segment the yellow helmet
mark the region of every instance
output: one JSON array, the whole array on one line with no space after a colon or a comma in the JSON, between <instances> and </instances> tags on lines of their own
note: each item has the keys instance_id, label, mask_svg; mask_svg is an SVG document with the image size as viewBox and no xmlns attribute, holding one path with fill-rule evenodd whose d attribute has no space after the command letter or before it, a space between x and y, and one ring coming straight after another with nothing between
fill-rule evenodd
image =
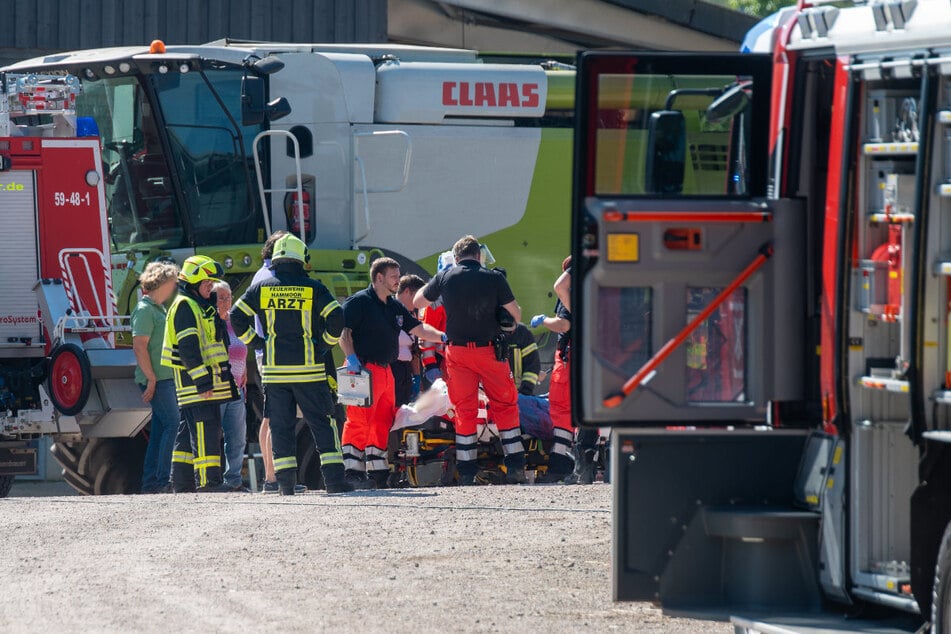
<instances>
[{"instance_id":1,"label":"yellow helmet","mask_svg":"<svg viewBox=\"0 0 951 634\"><path fill-rule=\"evenodd\" d=\"M196 255L186 259L183 264L178 278L190 284L198 284L204 280L219 281L223 280L223 270L220 264L208 256Z\"/></svg>"},{"instance_id":2,"label":"yellow helmet","mask_svg":"<svg viewBox=\"0 0 951 634\"><path fill-rule=\"evenodd\" d=\"M283 259L291 259L305 264L309 259L308 251L304 242L293 234L287 234L278 239L274 245L272 257L272 262Z\"/></svg>"}]
</instances>

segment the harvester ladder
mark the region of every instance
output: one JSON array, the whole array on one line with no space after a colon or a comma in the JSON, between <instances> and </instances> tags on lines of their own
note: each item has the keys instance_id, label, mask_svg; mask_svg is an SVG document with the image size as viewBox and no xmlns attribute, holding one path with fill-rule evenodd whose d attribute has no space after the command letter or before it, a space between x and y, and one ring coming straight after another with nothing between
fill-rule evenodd
<instances>
[{"instance_id":1,"label":"harvester ladder","mask_svg":"<svg viewBox=\"0 0 951 634\"><path fill-rule=\"evenodd\" d=\"M271 210L267 203L267 194L295 192L296 196L297 211L299 216L299 231L301 240L307 243L303 193L299 142L293 134L284 130L265 130L256 135L253 142L253 154L255 170L264 218L265 229L268 236L272 233L270 222ZM292 144L296 178L294 187L277 187L265 188L262 170L262 163L259 156L259 143L263 138L277 136L288 138ZM315 190L312 205L316 205L317 199L317 193ZM314 207L314 221L316 225L316 207Z\"/></svg>"}]
</instances>

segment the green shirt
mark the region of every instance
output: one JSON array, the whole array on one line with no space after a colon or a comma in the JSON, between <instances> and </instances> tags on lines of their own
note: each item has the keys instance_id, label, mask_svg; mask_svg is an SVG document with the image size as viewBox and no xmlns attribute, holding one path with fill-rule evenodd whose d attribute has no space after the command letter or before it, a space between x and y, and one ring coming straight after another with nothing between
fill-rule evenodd
<instances>
[{"instance_id":1,"label":"green shirt","mask_svg":"<svg viewBox=\"0 0 951 634\"><path fill-rule=\"evenodd\" d=\"M143 336L148 337L148 351L153 371L158 381L172 379L174 375L172 368L161 365L161 355L163 346L165 325L167 312L164 306L157 304L148 296L143 296L136 305L131 316L132 337ZM146 385L148 381L145 375L137 365L135 369L135 381L142 385Z\"/></svg>"}]
</instances>

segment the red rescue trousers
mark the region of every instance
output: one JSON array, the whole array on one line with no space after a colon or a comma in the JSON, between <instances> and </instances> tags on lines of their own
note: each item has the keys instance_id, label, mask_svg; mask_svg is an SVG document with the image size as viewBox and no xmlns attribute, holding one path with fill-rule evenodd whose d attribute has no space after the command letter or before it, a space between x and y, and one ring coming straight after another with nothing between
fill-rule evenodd
<instances>
[{"instance_id":1,"label":"red rescue trousers","mask_svg":"<svg viewBox=\"0 0 951 634\"><path fill-rule=\"evenodd\" d=\"M362 366L371 374L372 394L372 404L368 407L347 406L347 417L342 436L345 469L375 471L389 469L386 454L389 432L394 421L396 411L394 379L390 367L369 363Z\"/></svg>"},{"instance_id":2,"label":"red rescue trousers","mask_svg":"<svg viewBox=\"0 0 951 634\"><path fill-rule=\"evenodd\" d=\"M569 377L569 361L563 360L560 351L556 351L554 367L550 378L549 393L549 406L553 427L554 442L552 446L551 453L556 456L564 456L567 461L574 438L571 411L571 401ZM571 462L562 462L562 470L568 470Z\"/></svg>"},{"instance_id":3,"label":"red rescue trousers","mask_svg":"<svg viewBox=\"0 0 951 634\"><path fill-rule=\"evenodd\" d=\"M456 434L465 436L474 435L477 429L479 405L478 391L480 382L489 401L489 417L500 431L519 429L518 394L508 362L496 360L493 346L471 347L460 345L448 345L446 355L447 385L450 399L456 411L455 423Z\"/></svg>"}]
</instances>

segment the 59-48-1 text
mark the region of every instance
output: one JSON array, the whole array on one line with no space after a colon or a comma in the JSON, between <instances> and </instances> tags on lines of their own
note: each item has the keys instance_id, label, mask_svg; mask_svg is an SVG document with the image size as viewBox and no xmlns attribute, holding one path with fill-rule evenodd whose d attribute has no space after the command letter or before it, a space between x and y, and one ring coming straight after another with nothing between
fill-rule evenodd
<instances>
[{"instance_id":1,"label":"59-48-1 text","mask_svg":"<svg viewBox=\"0 0 951 634\"><path fill-rule=\"evenodd\" d=\"M54 192L54 206L72 206L89 205L91 202L91 197L88 191L82 194L79 192Z\"/></svg>"}]
</instances>

